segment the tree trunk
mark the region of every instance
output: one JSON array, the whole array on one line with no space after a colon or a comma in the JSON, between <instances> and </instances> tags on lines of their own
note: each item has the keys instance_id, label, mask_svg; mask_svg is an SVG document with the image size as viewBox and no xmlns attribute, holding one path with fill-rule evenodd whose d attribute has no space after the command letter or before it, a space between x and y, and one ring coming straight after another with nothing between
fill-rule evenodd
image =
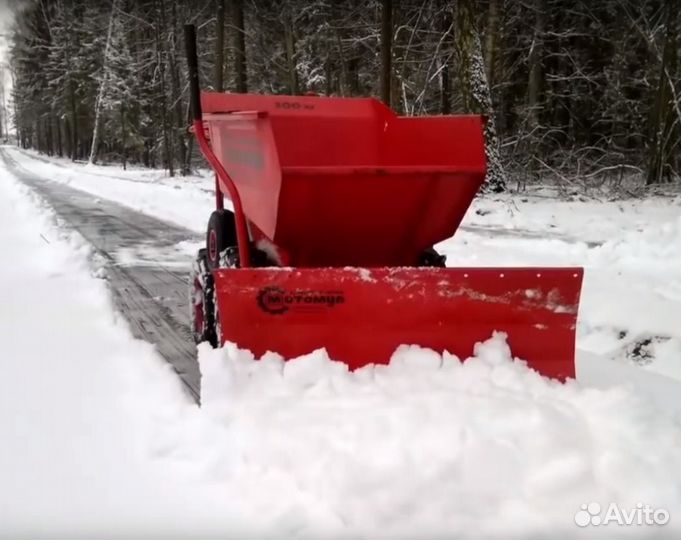
<instances>
[{"instance_id":1,"label":"tree trunk","mask_svg":"<svg viewBox=\"0 0 681 540\"><path fill-rule=\"evenodd\" d=\"M325 72L325 96L331 96L333 92L333 78L334 72L332 64L330 54L326 59L324 64Z\"/></svg>"},{"instance_id":2,"label":"tree trunk","mask_svg":"<svg viewBox=\"0 0 681 540\"><path fill-rule=\"evenodd\" d=\"M32 142L31 146L36 149L40 152L42 152L41 135L40 123L39 120L34 120L34 128L33 130L34 134L32 138Z\"/></svg>"},{"instance_id":3,"label":"tree trunk","mask_svg":"<svg viewBox=\"0 0 681 540\"><path fill-rule=\"evenodd\" d=\"M339 69L339 72L336 74L338 83L338 91L341 97L348 96L349 78L349 73L343 43L344 34L343 28L334 23L343 17L343 10L341 4L337 2L331 2L328 24L333 30L333 39L336 45ZM330 50L332 48L330 43Z\"/></svg>"},{"instance_id":4,"label":"tree trunk","mask_svg":"<svg viewBox=\"0 0 681 540\"><path fill-rule=\"evenodd\" d=\"M293 25L293 15L288 7L285 14L284 30L286 57L289 85L289 94L296 95L300 93L299 82L296 63L296 43Z\"/></svg>"},{"instance_id":5,"label":"tree trunk","mask_svg":"<svg viewBox=\"0 0 681 540\"><path fill-rule=\"evenodd\" d=\"M543 88L543 71L542 66L544 54L543 45L546 17L546 0L535 0L533 8L534 12L534 24L533 35L528 58L529 70L527 89L527 124L529 136L527 140L528 148L528 162L525 174L533 179L536 175L537 164L536 160L537 154L541 152L539 145L536 131L540 124L540 114L543 108L542 92Z\"/></svg>"},{"instance_id":6,"label":"tree trunk","mask_svg":"<svg viewBox=\"0 0 681 540\"><path fill-rule=\"evenodd\" d=\"M71 157L72 161L76 161L78 157L79 132L78 127L78 118L76 96L75 82L72 78L69 82L69 99L71 118L71 139L72 143L71 148Z\"/></svg>"},{"instance_id":7,"label":"tree trunk","mask_svg":"<svg viewBox=\"0 0 681 540\"><path fill-rule=\"evenodd\" d=\"M443 40L445 44L445 53L440 73L440 107L441 113L446 115L451 113L451 72L450 68L452 61L452 56L451 51L453 47L452 38L452 21L451 10L445 7L442 19L442 31L444 35Z\"/></svg>"},{"instance_id":8,"label":"tree trunk","mask_svg":"<svg viewBox=\"0 0 681 540\"><path fill-rule=\"evenodd\" d=\"M216 0L216 31L215 54L214 88L216 92L224 92L224 39L225 17L225 0Z\"/></svg>"},{"instance_id":9,"label":"tree trunk","mask_svg":"<svg viewBox=\"0 0 681 540\"><path fill-rule=\"evenodd\" d=\"M70 159L73 155L72 148L72 140L70 123L67 118L64 122L64 130L65 146L66 154Z\"/></svg>"},{"instance_id":10,"label":"tree trunk","mask_svg":"<svg viewBox=\"0 0 681 540\"><path fill-rule=\"evenodd\" d=\"M170 177L174 177L174 168L169 129L169 124L167 110L166 75L165 70L166 64L163 58L163 49L161 31L161 24L160 20L164 11L164 4L163 0L157 0L158 15L155 24L156 59L159 75L159 82L160 86L159 91L159 103L163 140L163 155L165 168L167 169Z\"/></svg>"},{"instance_id":11,"label":"tree trunk","mask_svg":"<svg viewBox=\"0 0 681 540\"><path fill-rule=\"evenodd\" d=\"M46 113L43 121L44 125L46 148L46 152L49 157L54 156L53 145L53 141L52 124L50 115Z\"/></svg>"},{"instance_id":12,"label":"tree trunk","mask_svg":"<svg viewBox=\"0 0 681 540\"><path fill-rule=\"evenodd\" d=\"M392 68L391 64L392 58L392 44L393 24L392 19L393 11L392 0L382 0L381 33L381 62L380 85L380 95L383 102L390 108L391 102L391 80Z\"/></svg>"},{"instance_id":13,"label":"tree trunk","mask_svg":"<svg viewBox=\"0 0 681 540\"><path fill-rule=\"evenodd\" d=\"M506 189L506 175L501 161L498 137L496 131L490 91L486 78L480 38L474 20L472 0L458 0L457 5L457 28L455 33L459 62L461 93L464 112L469 113L483 114L487 118L484 131L485 139L485 150L487 158L487 174L485 188L490 191L501 192Z\"/></svg>"},{"instance_id":14,"label":"tree trunk","mask_svg":"<svg viewBox=\"0 0 681 540\"><path fill-rule=\"evenodd\" d=\"M2 120L0 130L0 135L3 135L6 140L8 137L8 130L9 116L6 105L5 92L5 72L4 68L0 70L0 117Z\"/></svg>"},{"instance_id":15,"label":"tree trunk","mask_svg":"<svg viewBox=\"0 0 681 540\"><path fill-rule=\"evenodd\" d=\"M102 103L106 94L108 85L108 75L111 42L118 0L113 0L109 22L102 67L102 75L95 104L93 133L92 134L92 144L88 162L93 165L96 161L96 157L98 148L101 124Z\"/></svg>"},{"instance_id":16,"label":"tree trunk","mask_svg":"<svg viewBox=\"0 0 681 540\"><path fill-rule=\"evenodd\" d=\"M175 3L173 3L171 8L172 20L170 25L172 36L172 40L165 40L166 43L171 42L166 53L169 61L170 78L172 99L174 103L174 112L176 129L175 130L177 142L178 160L182 175L185 176L189 173L185 168L186 146L186 126L184 118L178 63L176 59L176 53L177 41L175 31L177 27L177 16ZM165 14L163 14L162 19L165 28Z\"/></svg>"},{"instance_id":17,"label":"tree trunk","mask_svg":"<svg viewBox=\"0 0 681 540\"><path fill-rule=\"evenodd\" d=\"M349 71L343 48L341 30L336 28L335 34L338 50L338 54L340 66L340 73L338 76L338 89L341 97L345 97L349 94L347 88L350 86Z\"/></svg>"},{"instance_id":18,"label":"tree trunk","mask_svg":"<svg viewBox=\"0 0 681 540\"><path fill-rule=\"evenodd\" d=\"M125 107L125 103L121 101L120 110L121 136L121 144L122 166L125 171L127 167L127 150L126 123L125 116L126 112Z\"/></svg>"},{"instance_id":19,"label":"tree trunk","mask_svg":"<svg viewBox=\"0 0 681 540\"><path fill-rule=\"evenodd\" d=\"M61 130L61 123L58 116L53 116L53 120L56 128L56 132L57 142L56 140L57 148L57 154L60 158L63 157L63 144Z\"/></svg>"},{"instance_id":20,"label":"tree trunk","mask_svg":"<svg viewBox=\"0 0 681 540\"><path fill-rule=\"evenodd\" d=\"M243 5L242 0L231 0L232 7L233 36L235 60L235 83L236 91L240 93L247 93L247 88L246 54L245 47L245 35L243 11Z\"/></svg>"},{"instance_id":21,"label":"tree trunk","mask_svg":"<svg viewBox=\"0 0 681 540\"><path fill-rule=\"evenodd\" d=\"M193 152L195 137L188 137L187 148L187 152L185 157L185 161L184 168L191 175L191 164ZM188 126L191 122L191 113L190 108L187 102L185 113L186 122Z\"/></svg>"},{"instance_id":22,"label":"tree trunk","mask_svg":"<svg viewBox=\"0 0 681 540\"><path fill-rule=\"evenodd\" d=\"M675 96L674 85L677 81L678 55L678 14L675 0L666 0L666 35L662 58L660 64L660 73L656 95L651 116L650 142L649 149L649 163L646 181L647 185L659 183L670 180L672 171L675 165L678 142L678 124L681 120L678 113L678 108L674 106Z\"/></svg>"},{"instance_id":23,"label":"tree trunk","mask_svg":"<svg viewBox=\"0 0 681 540\"><path fill-rule=\"evenodd\" d=\"M347 60L348 88L348 96L356 96L360 94L359 74L360 58L356 56Z\"/></svg>"},{"instance_id":24,"label":"tree trunk","mask_svg":"<svg viewBox=\"0 0 681 540\"><path fill-rule=\"evenodd\" d=\"M489 86L493 88L495 81L495 66L496 62L500 15L499 10L499 0L490 0L489 9L487 19L485 42L485 61L486 75Z\"/></svg>"},{"instance_id":25,"label":"tree trunk","mask_svg":"<svg viewBox=\"0 0 681 540\"><path fill-rule=\"evenodd\" d=\"M543 55L543 42L545 29L546 15L546 0L535 0L534 4L535 18L534 33L529 55L528 103L529 121L529 125L531 130L535 128L539 125L539 115L541 107L541 94L543 87L543 73L542 69Z\"/></svg>"}]
</instances>

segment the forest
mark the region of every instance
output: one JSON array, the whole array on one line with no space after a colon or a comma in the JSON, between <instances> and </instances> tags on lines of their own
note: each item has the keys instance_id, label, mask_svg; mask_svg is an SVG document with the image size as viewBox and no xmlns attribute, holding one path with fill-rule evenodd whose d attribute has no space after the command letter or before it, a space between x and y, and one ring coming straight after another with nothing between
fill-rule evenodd
<instances>
[{"instance_id":1,"label":"forest","mask_svg":"<svg viewBox=\"0 0 681 540\"><path fill-rule=\"evenodd\" d=\"M605 186L633 193L679 186L681 158L680 8L676 0L309 0L26 0L18 7L11 42L9 63L13 84L10 110L20 146L71 159L166 168L170 175L187 175L201 163L187 128L189 124L188 89L182 27L189 22L198 27L202 86L216 91L343 96L375 96L403 115L478 113L487 116L488 187L496 192L548 181L566 189Z\"/></svg>"}]
</instances>

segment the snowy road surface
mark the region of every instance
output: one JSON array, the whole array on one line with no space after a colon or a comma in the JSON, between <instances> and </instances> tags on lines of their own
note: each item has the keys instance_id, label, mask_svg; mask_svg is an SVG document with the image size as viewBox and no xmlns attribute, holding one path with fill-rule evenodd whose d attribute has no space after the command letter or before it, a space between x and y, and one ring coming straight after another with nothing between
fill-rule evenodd
<instances>
[{"instance_id":1,"label":"snowy road surface","mask_svg":"<svg viewBox=\"0 0 681 540\"><path fill-rule=\"evenodd\" d=\"M191 393L198 399L200 379L194 346L188 326L187 289L189 266L187 253L177 247L183 242L196 241L198 235L179 226L168 223L108 200L99 198L61 183L52 182L22 168L5 149L0 148L0 156L7 170L46 200L66 225L80 233L94 248L103 265L103 275L109 280L116 305L129 321L134 335L156 345L160 354L172 365Z\"/></svg>"},{"instance_id":2,"label":"snowy road surface","mask_svg":"<svg viewBox=\"0 0 681 540\"><path fill-rule=\"evenodd\" d=\"M0 266L0 433L0 538L537 538L677 538L681 537L681 387L678 375L679 260L681 231L678 206L665 206L619 221L619 210L603 209L590 230L551 214L560 202L512 217L530 231L554 221L562 239L489 237L467 230L443 247L456 264L499 262L588 264L580 341L584 349L609 351L607 355L580 357L579 380L563 385L542 378L511 357L500 335L481 345L465 363L412 347L401 348L390 366L368 367L351 374L320 352L285 363L274 355L257 362L245 350L199 348L202 405L199 409L154 347L130 335L136 329L116 314L111 290L101 278L97 256L83 238L92 232L59 227L37 184L30 189L0 162L0 240L5 258ZM40 161L11 148L3 150L29 174L77 187L159 217L166 206L179 217L201 207L201 223L211 203L202 178L190 179L188 188L174 186L181 181L145 178L143 172L114 172L132 179L114 181L103 166L90 168ZM167 226L168 234L153 251L133 234L123 249L108 246L117 268L147 268L161 261L172 272L182 273L180 260L194 248ZM639 525L585 524L582 505L615 506L636 520L638 503L668 514L670 521ZM647 331L667 339L650 347L653 359L645 365L607 358ZM494 211L467 225L505 227L504 208L483 200L478 207ZM109 220L92 208L95 229ZM174 221L196 232L192 216Z\"/></svg>"}]
</instances>

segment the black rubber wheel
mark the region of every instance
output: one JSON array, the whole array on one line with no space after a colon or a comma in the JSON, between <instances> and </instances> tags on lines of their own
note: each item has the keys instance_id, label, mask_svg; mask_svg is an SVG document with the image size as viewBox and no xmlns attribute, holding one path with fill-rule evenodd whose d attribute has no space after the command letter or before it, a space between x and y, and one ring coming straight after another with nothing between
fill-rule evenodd
<instances>
[{"instance_id":1,"label":"black rubber wheel","mask_svg":"<svg viewBox=\"0 0 681 540\"><path fill-rule=\"evenodd\" d=\"M219 341L216 329L216 320L217 312L215 304L215 290L213 276L209 273L206 278L206 286L204 290L203 306L205 317L205 323L204 332L201 337L203 341L208 341L214 349L219 346Z\"/></svg>"},{"instance_id":2,"label":"black rubber wheel","mask_svg":"<svg viewBox=\"0 0 681 540\"><path fill-rule=\"evenodd\" d=\"M418 266L425 267L435 267L442 268L446 267L446 256L439 254L434 248L429 248L422 253L419 260Z\"/></svg>"},{"instance_id":3,"label":"black rubber wheel","mask_svg":"<svg viewBox=\"0 0 681 540\"><path fill-rule=\"evenodd\" d=\"M236 246L236 232L233 213L226 210L216 210L210 216L207 229L206 240L206 262L207 268L211 271L220 267L220 259L221 255L226 249Z\"/></svg>"},{"instance_id":4,"label":"black rubber wheel","mask_svg":"<svg viewBox=\"0 0 681 540\"><path fill-rule=\"evenodd\" d=\"M218 339L215 322L216 312L214 302L214 282L213 277L206 265L206 249L200 249L197 258L192 266L189 283L190 301L190 312L191 330L195 343L209 342L213 347L217 347Z\"/></svg>"}]
</instances>

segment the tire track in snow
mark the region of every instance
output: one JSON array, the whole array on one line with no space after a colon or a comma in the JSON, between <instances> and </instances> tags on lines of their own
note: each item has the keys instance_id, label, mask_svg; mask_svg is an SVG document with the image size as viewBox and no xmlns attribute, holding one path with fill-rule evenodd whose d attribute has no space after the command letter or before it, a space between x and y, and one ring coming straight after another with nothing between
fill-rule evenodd
<instances>
[{"instance_id":1,"label":"tire track in snow","mask_svg":"<svg viewBox=\"0 0 681 540\"><path fill-rule=\"evenodd\" d=\"M0 155L7 169L16 177L44 199L53 209L59 218L89 241L104 262L105 271L116 306L130 324L133 335L155 345L158 351L172 366L194 399L198 401L200 393L200 375L196 358L196 350L189 327L187 282L189 273L190 257L175 247L179 242L199 240L194 232L141 213L114 202L99 198L83 191L39 177L23 169L0 147ZM122 254L131 252L150 253L150 257L129 259Z\"/></svg>"},{"instance_id":2,"label":"tire track in snow","mask_svg":"<svg viewBox=\"0 0 681 540\"><path fill-rule=\"evenodd\" d=\"M550 233L546 231L535 231L528 229L524 229L516 228L512 229L496 226L470 225L461 225L457 231L463 231L475 234L489 238L511 238L533 240L559 240L569 244L575 244L582 243L589 248L593 248L601 246L604 242L600 241L591 241L583 240L559 233Z\"/></svg>"}]
</instances>

